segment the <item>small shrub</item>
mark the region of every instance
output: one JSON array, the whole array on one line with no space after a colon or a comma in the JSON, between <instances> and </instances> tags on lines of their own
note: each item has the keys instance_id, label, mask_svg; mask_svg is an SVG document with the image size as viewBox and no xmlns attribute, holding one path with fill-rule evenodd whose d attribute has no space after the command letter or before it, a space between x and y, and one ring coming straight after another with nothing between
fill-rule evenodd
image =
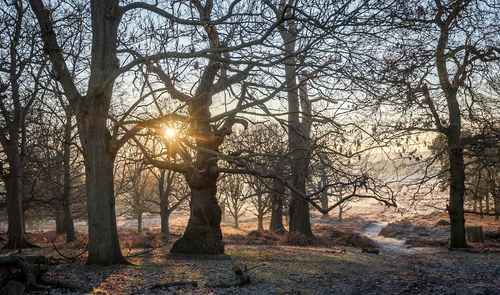
<instances>
[{"instance_id":1,"label":"small shrub","mask_svg":"<svg viewBox=\"0 0 500 295\"><path fill-rule=\"evenodd\" d=\"M486 240L500 241L500 230L496 230L498 231L486 231L484 232L484 236Z\"/></svg>"},{"instance_id":2,"label":"small shrub","mask_svg":"<svg viewBox=\"0 0 500 295\"><path fill-rule=\"evenodd\" d=\"M285 235L279 240L279 244L282 245L291 245L304 246L311 245L313 241L312 239L301 233L290 233L286 235Z\"/></svg>"}]
</instances>

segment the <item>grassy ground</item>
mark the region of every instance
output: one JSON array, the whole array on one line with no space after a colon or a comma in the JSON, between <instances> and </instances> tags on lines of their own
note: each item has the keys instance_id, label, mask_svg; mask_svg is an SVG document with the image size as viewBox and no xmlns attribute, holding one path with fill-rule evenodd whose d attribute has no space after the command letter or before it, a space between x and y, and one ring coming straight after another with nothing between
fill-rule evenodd
<instances>
[{"instance_id":1,"label":"grassy ground","mask_svg":"<svg viewBox=\"0 0 500 295\"><path fill-rule=\"evenodd\" d=\"M50 269L49 276L57 279L79 281L82 285L92 287L92 294L497 294L500 289L500 255L496 253L468 253L443 251L428 253L417 253L410 255L402 255L384 252L379 255L361 253L360 249L348 248L346 253L332 253L331 248L317 247L312 248L281 246L227 246L227 255L215 257L195 257L170 256L159 250L144 257L131 259L137 266L124 266L104 267L86 266L80 263L58 265ZM205 286L237 281L232 269L235 265L243 268L244 264L250 268L251 284L230 288L210 288ZM177 281L197 281L198 287L190 287L150 290L151 286L160 282L175 282ZM54 290L50 292L40 292L35 294L69 294L63 290Z\"/></svg>"},{"instance_id":2,"label":"grassy ground","mask_svg":"<svg viewBox=\"0 0 500 295\"><path fill-rule=\"evenodd\" d=\"M374 219L351 218L341 221L332 218L327 220L314 219L314 228L316 237L311 246L289 246L302 241L265 233L259 234L252 232L256 224L244 223L242 229L233 229L228 225L223 226L226 243L226 255L213 257L195 256L173 256L168 254L170 244L139 256L128 258L135 266L115 266L107 267L85 266L85 254L72 263L59 257L54 250L51 241L55 242L60 251L69 256L80 253L86 242L86 235L80 231L76 243L64 244L63 237L57 237L50 233L30 234L29 239L43 247L21 253L4 251L1 255L37 255L52 256L58 263L48 267L47 278L73 282L88 290L72 293L68 290L56 289L34 292L30 294L500 294L500 253L498 249L482 253L454 252L443 246L412 250L406 254L383 249L379 255L363 253L361 248L373 246L372 242L356 233L364 230ZM123 253L133 255L160 244L156 229L148 229L142 234L137 234L133 228L120 228L120 235ZM418 216L405 221L411 223L411 227L392 232L396 238L406 238L415 226L425 228L424 236L419 230L413 234L425 240L446 231L446 226L437 224L441 216ZM238 281L233 270L234 266L240 269L249 268L250 283L239 287L221 288L215 286L228 285ZM151 289L156 284L166 282L187 282L196 282L197 286ZM496 220L470 218L472 223L485 226L486 231L493 231L499 226ZM182 228L176 228L172 240L180 235Z\"/></svg>"}]
</instances>

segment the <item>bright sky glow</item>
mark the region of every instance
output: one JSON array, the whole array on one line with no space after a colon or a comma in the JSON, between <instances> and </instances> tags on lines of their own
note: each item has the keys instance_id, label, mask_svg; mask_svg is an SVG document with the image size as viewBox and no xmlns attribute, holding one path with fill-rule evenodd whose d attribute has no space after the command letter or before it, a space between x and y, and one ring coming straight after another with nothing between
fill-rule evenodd
<instances>
[{"instance_id":1,"label":"bright sky glow","mask_svg":"<svg viewBox=\"0 0 500 295\"><path fill-rule=\"evenodd\" d=\"M175 129L171 128L166 128L164 131L164 136L167 138L174 138L176 136L177 132Z\"/></svg>"}]
</instances>

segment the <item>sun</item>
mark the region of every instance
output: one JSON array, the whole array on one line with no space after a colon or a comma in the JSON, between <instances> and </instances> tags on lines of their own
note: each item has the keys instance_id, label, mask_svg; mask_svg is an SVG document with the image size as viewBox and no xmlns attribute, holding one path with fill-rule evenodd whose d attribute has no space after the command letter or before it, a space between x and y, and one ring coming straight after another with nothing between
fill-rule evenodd
<instances>
[{"instance_id":1,"label":"sun","mask_svg":"<svg viewBox=\"0 0 500 295\"><path fill-rule=\"evenodd\" d=\"M167 138L175 138L177 134L177 131L175 129L171 128L166 128L164 131L164 136Z\"/></svg>"}]
</instances>

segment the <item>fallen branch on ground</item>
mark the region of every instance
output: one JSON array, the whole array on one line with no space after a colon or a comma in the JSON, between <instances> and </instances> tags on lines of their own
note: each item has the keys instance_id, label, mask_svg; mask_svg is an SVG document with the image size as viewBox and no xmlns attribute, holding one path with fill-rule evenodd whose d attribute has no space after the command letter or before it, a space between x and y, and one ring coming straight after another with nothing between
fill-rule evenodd
<instances>
[{"instance_id":1,"label":"fallen branch on ground","mask_svg":"<svg viewBox=\"0 0 500 295\"><path fill-rule=\"evenodd\" d=\"M238 280L233 282L223 282L217 283L213 282L211 284L210 282L205 284L205 287L212 288L226 288L237 287L251 283L251 280L249 275L249 271L259 266L257 266L250 268L248 268L246 264L243 268L239 267L240 266L235 266L232 268Z\"/></svg>"},{"instance_id":2,"label":"fallen branch on ground","mask_svg":"<svg viewBox=\"0 0 500 295\"><path fill-rule=\"evenodd\" d=\"M56 246L54 242L55 241L51 241L52 244L55 251L62 257L68 260L72 263L73 262L79 257L86 253L88 250L88 248L86 247L83 252L74 256L67 256L60 252L58 248Z\"/></svg>"},{"instance_id":3,"label":"fallen branch on ground","mask_svg":"<svg viewBox=\"0 0 500 295\"><path fill-rule=\"evenodd\" d=\"M138 253L132 254L128 254L132 251L131 250L130 248L129 251L125 257L127 258L139 256L149 253L153 251L161 248L167 246L165 245L161 245L163 246L154 247L144 251Z\"/></svg>"},{"instance_id":4,"label":"fallen branch on ground","mask_svg":"<svg viewBox=\"0 0 500 295\"><path fill-rule=\"evenodd\" d=\"M149 289L154 289L167 288L174 287L187 286L198 287L198 283L195 281L181 281L177 282L169 282L159 283L154 285Z\"/></svg>"}]
</instances>

